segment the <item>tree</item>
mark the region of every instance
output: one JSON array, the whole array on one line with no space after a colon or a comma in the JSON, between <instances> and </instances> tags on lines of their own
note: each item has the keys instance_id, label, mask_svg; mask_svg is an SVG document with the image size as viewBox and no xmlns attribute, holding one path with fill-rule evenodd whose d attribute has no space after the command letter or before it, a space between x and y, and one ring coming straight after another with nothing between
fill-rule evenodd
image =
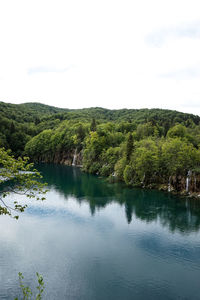
<instances>
[{"instance_id":1,"label":"tree","mask_svg":"<svg viewBox=\"0 0 200 300\"><path fill-rule=\"evenodd\" d=\"M96 131L96 122L95 118L93 118L90 126L90 130L92 131Z\"/></svg>"},{"instance_id":2,"label":"tree","mask_svg":"<svg viewBox=\"0 0 200 300\"><path fill-rule=\"evenodd\" d=\"M130 165L126 165L126 166L123 173L123 177L126 184L129 185L133 184L134 171L132 167Z\"/></svg>"},{"instance_id":3,"label":"tree","mask_svg":"<svg viewBox=\"0 0 200 300\"><path fill-rule=\"evenodd\" d=\"M200 159L200 155L199 151L195 149L192 145L184 141L179 138L170 138L165 141L162 146L162 155L161 157L163 169L162 173L167 175L167 177L175 175L186 175L188 171L199 165Z\"/></svg>"},{"instance_id":4,"label":"tree","mask_svg":"<svg viewBox=\"0 0 200 300\"><path fill-rule=\"evenodd\" d=\"M148 184L152 179L155 174L158 170L159 157L158 153L159 154L157 145L155 141L149 138L137 142L135 146L136 148L131 158L131 163L135 172L136 176L141 183L145 180Z\"/></svg>"},{"instance_id":5,"label":"tree","mask_svg":"<svg viewBox=\"0 0 200 300\"><path fill-rule=\"evenodd\" d=\"M186 127L180 124L176 125L174 127L170 128L167 134L167 137L172 138L176 138L178 137L183 138L185 137L187 132Z\"/></svg>"},{"instance_id":6,"label":"tree","mask_svg":"<svg viewBox=\"0 0 200 300\"><path fill-rule=\"evenodd\" d=\"M128 163L130 160L131 155L133 150L133 138L132 133L129 133L128 136L126 147L126 157Z\"/></svg>"},{"instance_id":7,"label":"tree","mask_svg":"<svg viewBox=\"0 0 200 300\"><path fill-rule=\"evenodd\" d=\"M49 129L41 132L41 133L37 135L28 142L27 143L25 147L25 151L29 156L34 158L37 159L45 157L51 156L51 137L53 133L53 131Z\"/></svg>"},{"instance_id":8,"label":"tree","mask_svg":"<svg viewBox=\"0 0 200 300\"><path fill-rule=\"evenodd\" d=\"M13 199L8 202L6 198L9 195L17 194L20 195L24 195L29 198L35 198L38 200L44 200L45 198L40 196L46 192L44 189L44 185L39 181L42 176L40 174L36 169L33 169L33 164L29 163L27 157L22 158L20 157L16 159L9 152L2 148L0 148L0 202L0 215L8 215L18 219L18 213L24 211L27 205L22 205L15 200L13 195Z\"/></svg>"}]
</instances>

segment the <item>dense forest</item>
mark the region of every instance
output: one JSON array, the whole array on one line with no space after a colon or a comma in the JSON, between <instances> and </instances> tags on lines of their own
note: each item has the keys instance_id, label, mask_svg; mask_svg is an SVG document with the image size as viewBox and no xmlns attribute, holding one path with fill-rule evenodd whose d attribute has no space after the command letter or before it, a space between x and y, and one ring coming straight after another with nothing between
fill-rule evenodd
<instances>
[{"instance_id":1,"label":"dense forest","mask_svg":"<svg viewBox=\"0 0 200 300\"><path fill-rule=\"evenodd\" d=\"M102 176L107 176L111 181L116 180L124 181L128 186L156 187L171 190L190 192L200 192L200 117L175 111L158 109L131 109L111 110L100 108L91 108L74 110L58 108L36 103L28 103L17 105L0 102L0 146L11 150L15 156L27 155L34 161L50 162L81 165L84 171Z\"/></svg>"}]
</instances>

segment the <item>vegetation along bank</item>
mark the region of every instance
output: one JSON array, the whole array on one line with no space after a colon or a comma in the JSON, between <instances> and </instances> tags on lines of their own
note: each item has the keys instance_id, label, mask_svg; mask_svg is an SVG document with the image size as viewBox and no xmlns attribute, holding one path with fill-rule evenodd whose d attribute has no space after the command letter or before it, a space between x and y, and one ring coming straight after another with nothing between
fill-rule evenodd
<instances>
[{"instance_id":1,"label":"vegetation along bank","mask_svg":"<svg viewBox=\"0 0 200 300\"><path fill-rule=\"evenodd\" d=\"M10 148L15 156L28 155L33 161L50 162L81 166L84 171L102 176L107 176L111 180L120 180L131 186L136 186L152 188L158 188L197 196L200 195L200 117L175 111L156 109L144 109L132 110L128 109L116 110L111 110L100 108L79 109L79 110L62 109L35 103L28 103L17 105L0 102L0 147Z\"/></svg>"}]
</instances>

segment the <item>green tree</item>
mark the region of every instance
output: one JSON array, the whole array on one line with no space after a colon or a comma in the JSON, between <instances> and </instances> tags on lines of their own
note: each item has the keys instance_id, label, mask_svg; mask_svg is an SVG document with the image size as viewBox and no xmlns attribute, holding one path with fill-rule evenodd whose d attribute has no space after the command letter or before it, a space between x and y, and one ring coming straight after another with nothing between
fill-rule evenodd
<instances>
[{"instance_id":1,"label":"green tree","mask_svg":"<svg viewBox=\"0 0 200 300\"><path fill-rule=\"evenodd\" d=\"M129 132L126 145L126 158L128 163L130 160L131 155L133 151L133 137L132 133Z\"/></svg>"},{"instance_id":2,"label":"green tree","mask_svg":"<svg viewBox=\"0 0 200 300\"><path fill-rule=\"evenodd\" d=\"M97 125L96 127L96 122L95 118L93 118L90 126L90 130L92 131L96 131Z\"/></svg>"},{"instance_id":3,"label":"green tree","mask_svg":"<svg viewBox=\"0 0 200 300\"><path fill-rule=\"evenodd\" d=\"M122 157L120 160L119 159L115 165L115 172L118 179L122 181L123 179L124 181L123 172L124 174L124 170L126 166L127 162L125 157Z\"/></svg>"},{"instance_id":4,"label":"green tree","mask_svg":"<svg viewBox=\"0 0 200 300\"><path fill-rule=\"evenodd\" d=\"M27 205L22 205L15 200L14 194L23 195L29 198L35 198L38 200L42 200L46 199L42 196L46 191L44 189L44 185L39 181L41 177L40 173L35 169L33 168L33 164L28 163L28 158L26 157L22 158L20 157L16 159L12 156L11 156L9 151L6 151L2 148L0 148L0 192L1 190L0 199L0 215L9 215L14 217L14 218L18 219L18 213L24 211ZM8 202L6 198L10 194L13 198ZM6 183L9 182L9 185Z\"/></svg>"},{"instance_id":5,"label":"green tree","mask_svg":"<svg viewBox=\"0 0 200 300\"><path fill-rule=\"evenodd\" d=\"M135 174L140 183L144 183L144 178L147 183L151 182L155 174L158 170L159 160L158 151L158 147L155 141L149 138L148 139L142 140L141 141L136 143L136 148L133 154L131 161L131 163L135 172Z\"/></svg>"},{"instance_id":6,"label":"green tree","mask_svg":"<svg viewBox=\"0 0 200 300\"><path fill-rule=\"evenodd\" d=\"M102 168L100 170L100 174L104 176L108 176L112 174L114 171L114 167L116 163L119 158L119 147L109 147L105 152L104 150L101 156L101 159L103 164Z\"/></svg>"},{"instance_id":7,"label":"green tree","mask_svg":"<svg viewBox=\"0 0 200 300\"><path fill-rule=\"evenodd\" d=\"M126 165L125 170L124 168L123 176L124 180L127 185L131 185L135 182L133 180L134 178L134 172L133 168L129 165Z\"/></svg>"},{"instance_id":8,"label":"green tree","mask_svg":"<svg viewBox=\"0 0 200 300\"><path fill-rule=\"evenodd\" d=\"M174 138L178 137L183 138L186 136L187 131L186 127L180 124L176 125L174 127L170 128L167 134L167 137Z\"/></svg>"},{"instance_id":9,"label":"green tree","mask_svg":"<svg viewBox=\"0 0 200 300\"><path fill-rule=\"evenodd\" d=\"M162 173L167 175L167 177L174 175L186 175L188 170L190 170L195 166L199 165L200 161L200 154L199 150L195 149L192 144L187 143L186 141L182 140L179 138L173 138L169 139L168 139L163 143L162 148L162 157L161 157L163 169L162 168Z\"/></svg>"}]
</instances>

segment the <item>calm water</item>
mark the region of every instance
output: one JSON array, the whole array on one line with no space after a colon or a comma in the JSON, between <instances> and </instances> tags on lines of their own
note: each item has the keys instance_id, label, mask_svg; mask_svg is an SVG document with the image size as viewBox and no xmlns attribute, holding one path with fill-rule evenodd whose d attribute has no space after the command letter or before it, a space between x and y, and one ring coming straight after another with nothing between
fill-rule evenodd
<instances>
[{"instance_id":1,"label":"calm water","mask_svg":"<svg viewBox=\"0 0 200 300\"><path fill-rule=\"evenodd\" d=\"M166 193L127 188L119 184L110 184L104 179L82 173L79 169L70 167L54 165L41 165L39 168L48 184L50 189L45 202L30 201L28 210L17 221L7 217L0 216L0 299L12 299L19 294L18 274L19 270L24 274L26 283L33 288L36 284L35 271L43 274L46 288L44 298L49 300L76 299L86 300L139 299L200 299L200 202L177 198Z\"/></svg>"}]
</instances>

